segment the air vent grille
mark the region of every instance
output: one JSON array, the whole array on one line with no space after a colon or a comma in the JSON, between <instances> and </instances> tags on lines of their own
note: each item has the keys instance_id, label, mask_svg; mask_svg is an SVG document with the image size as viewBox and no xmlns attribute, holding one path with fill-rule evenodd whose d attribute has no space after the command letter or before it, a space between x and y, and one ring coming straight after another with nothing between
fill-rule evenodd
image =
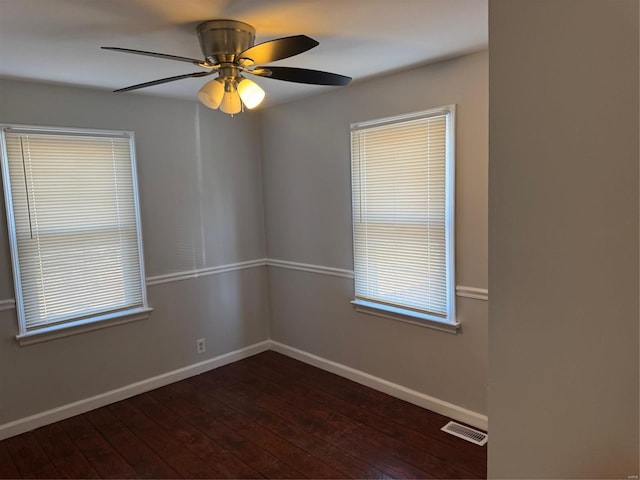
<instances>
[{"instance_id":1,"label":"air vent grille","mask_svg":"<svg viewBox=\"0 0 640 480\"><path fill-rule=\"evenodd\" d=\"M441 429L441 430L468 441L481 446L486 444L488 440L488 436L486 433L479 431L458 423L451 421Z\"/></svg>"}]
</instances>

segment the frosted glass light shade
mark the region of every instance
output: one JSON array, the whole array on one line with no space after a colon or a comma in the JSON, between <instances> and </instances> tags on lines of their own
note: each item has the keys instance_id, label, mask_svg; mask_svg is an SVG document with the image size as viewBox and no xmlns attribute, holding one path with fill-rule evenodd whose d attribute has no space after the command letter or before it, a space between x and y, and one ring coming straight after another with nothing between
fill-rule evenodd
<instances>
[{"instance_id":1,"label":"frosted glass light shade","mask_svg":"<svg viewBox=\"0 0 640 480\"><path fill-rule=\"evenodd\" d=\"M228 114L233 115L241 112L242 108L242 102L240 97L236 89L232 89L231 91L224 92L224 94L220 106L220 110Z\"/></svg>"},{"instance_id":2,"label":"frosted glass light shade","mask_svg":"<svg viewBox=\"0 0 640 480\"><path fill-rule=\"evenodd\" d=\"M244 104L248 109L252 109L258 106L263 100L265 96L265 91L257 84L249 79L243 78L238 84L237 90Z\"/></svg>"},{"instance_id":3,"label":"frosted glass light shade","mask_svg":"<svg viewBox=\"0 0 640 480\"><path fill-rule=\"evenodd\" d=\"M203 86L199 91L197 95L201 103L212 109L216 109L219 107L225 92L224 83L219 79L214 79Z\"/></svg>"}]
</instances>

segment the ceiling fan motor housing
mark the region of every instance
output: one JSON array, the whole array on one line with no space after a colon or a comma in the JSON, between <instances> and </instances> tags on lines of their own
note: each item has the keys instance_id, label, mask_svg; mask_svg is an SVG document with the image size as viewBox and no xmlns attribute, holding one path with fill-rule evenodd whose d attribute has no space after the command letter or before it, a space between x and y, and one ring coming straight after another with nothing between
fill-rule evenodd
<instances>
[{"instance_id":1,"label":"ceiling fan motor housing","mask_svg":"<svg viewBox=\"0 0 640 480\"><path fill-rule=\"evenodd\" d=\"M233 62L236 55L253 46L255 41L255 29L250 25L243 22L232 20L210 20L200 23L197 27L197 33L203 54L207 61L212 64L229 63Z\"/></svg>"}]
</instances>

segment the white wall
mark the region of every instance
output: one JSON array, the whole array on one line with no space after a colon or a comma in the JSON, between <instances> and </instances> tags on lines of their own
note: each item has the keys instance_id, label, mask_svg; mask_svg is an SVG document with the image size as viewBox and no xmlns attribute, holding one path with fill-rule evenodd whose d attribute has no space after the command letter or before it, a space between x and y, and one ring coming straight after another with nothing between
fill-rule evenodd
<instances>
[{"instance_id":1,"label":"white wall","mask_svg":"<svg viewBox=\"0 0 640 480\"><path fill-rule=\"evenodd\" d=\"M0 123L13 123L130 130L135 131L146 271L148 277L202 269L265 257L262 200L262 185L256 115L245 114L231 118L198 106L196 102L183 101L7 80L0 80ZM13 421L221 355L268 339L268 308L266 267L261 267L148 286L149 303L155 310L149 319L20 348L14 338L18 331L15 309L0 311L0 426ZM0 206L0 300L14 298L4 205ZM197 356L195 347L197 338L206 338L208 352Z\"/></svg>"},{"instance_id":2,"label":"white wall","mask_svg":"<svg viewBox=\"0 0 640 480\"><path fill-rule=\"evenodd\" d=\"M449 104L457 104L456 272L458 285L486 288L487 284L488 52L479 53L358 83L317 96L266 109L260 116L265 199L267 253L269 258L348 270L352 269L350 157L350 123L417 111ZM272 339L482 414L486 414L487 336L487 301L458 298L457 305L462 332L455 335L383 318L355 312L349 302L354 298L352 279L280 268L269 268Z\"/></svg>"},{"instance_id":3,"label":"white wall","mask_svg":"<svg viewBox=\"0 0 640 480\"><path fill-rule=\"evenodd\" d=\"M489 413L490 422L489 471L490 478L628 478L639 473L638 398L638 287L638 133L638 0L490 0L490 232Z\"/></svg>"}]
</instances>

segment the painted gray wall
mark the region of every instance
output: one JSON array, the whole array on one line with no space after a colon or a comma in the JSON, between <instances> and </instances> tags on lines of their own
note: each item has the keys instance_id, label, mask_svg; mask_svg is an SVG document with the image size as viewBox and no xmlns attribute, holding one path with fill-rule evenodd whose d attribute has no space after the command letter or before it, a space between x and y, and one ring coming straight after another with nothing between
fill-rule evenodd
<instances>
[{"instance_id":1,"label":"painted gray wall","mask_svg":"<svg viewBox=\"0 0 640 480\"><path fill-rule=\"evenodd\" d=\"M137 95L117 95L107 92L0 79L0 122L60 126L130 130L135 131L146 272L148 277L258 259L265 257L261 176L257 115L247 114L231 117L213 112L192 102ZM268 298L266 267L249 269L148 287L149 303L155 309L150 319L23 347L16 344L17 323L15 310L0 311L0 425L71 402L80 400L268 339ZM0 227L0 300L14 297L4 208L2 204ZM195 345L198 338L206 338L208 352L197 356Z\"/></svg>"},{"instance_id":2,"label":"painted gray wall","mask_svg":"<svg viewBox=\"0 0 640 480\"><path fill-rule=\"evenodd\" d=\"M267 254L269 258L352 270L352 250L349 123L417 111L449 104L457 104L456 272L458 285L487 288L488 57L487 52L479 53L358 83L317 96L266 109L260 116L265 200ZM355 312L349 302L353 299L353 283L348 279L270 267L269 272L272 339L480 413L486 414L487 337L487 301L457 298L458 317L463 326L461 334L454 335L409 324Z\"/></svg>"},{"instance_id":3,"label":"painted gray wall","mask_svg":"<svg viewBox=\"0 0 640 480\"><path fill-rule=\"evenodd\" d=\"M626 478L639 473L638 386L638 217L638 0L537 0L490 0L490 239L489 416L490 420L489 471L490 478Z\"/></svg>"}]
</instances>

